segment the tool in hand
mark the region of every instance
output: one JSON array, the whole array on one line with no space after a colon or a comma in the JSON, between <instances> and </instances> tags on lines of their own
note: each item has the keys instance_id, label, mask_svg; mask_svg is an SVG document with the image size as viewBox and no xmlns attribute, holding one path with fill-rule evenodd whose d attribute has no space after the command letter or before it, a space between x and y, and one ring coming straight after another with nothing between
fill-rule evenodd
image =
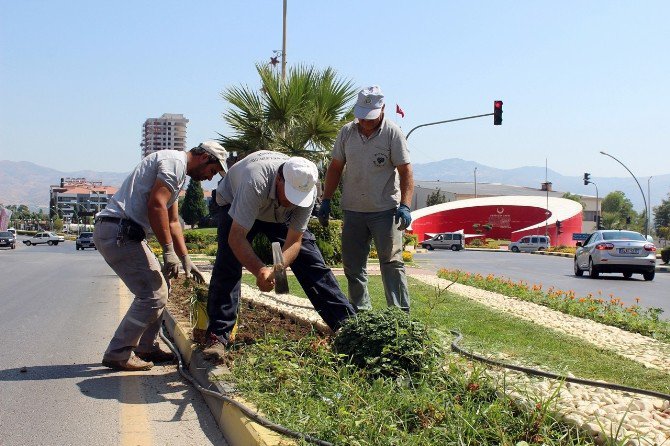
<instances>
[{"instance_id":1,"label":"tool in hand","mask_svg":"<svg viewBox=\"0 0 670 446\"><path fill-rule=\"evenodd\" d=\"M273 265L273 269L275 274L275 293L280 294L287 294L289 290L288 282L285 268L283 262L283 254L281 250L280 242L272 242Z\"/></svg>"}]
</instances>

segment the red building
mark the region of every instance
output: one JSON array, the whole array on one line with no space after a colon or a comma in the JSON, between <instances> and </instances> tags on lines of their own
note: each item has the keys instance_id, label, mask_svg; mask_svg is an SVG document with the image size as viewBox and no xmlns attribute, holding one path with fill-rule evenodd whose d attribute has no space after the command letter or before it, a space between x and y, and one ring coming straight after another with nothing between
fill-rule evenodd
<instances>
[{"instance_id":1,"label":"red building","mask_svg":"<svg viewBox=\"0 0 670 446\"><path fill-rule=\"evenodd\" d=\"M572 234L582 232L582 205L575 201L561 198L533 196L501 196L495 197L478 198L455 201L419 209L411 213L413 219L410 231L418 236L420 242L428 238L427 234L462 231L467 234L481 234L488 238L517 240L526 235L542 235L546 233L550 236L552 245L573 245ZM560 234L558 234L557 222L560 222Z\"/></svg>"}]
</instances>

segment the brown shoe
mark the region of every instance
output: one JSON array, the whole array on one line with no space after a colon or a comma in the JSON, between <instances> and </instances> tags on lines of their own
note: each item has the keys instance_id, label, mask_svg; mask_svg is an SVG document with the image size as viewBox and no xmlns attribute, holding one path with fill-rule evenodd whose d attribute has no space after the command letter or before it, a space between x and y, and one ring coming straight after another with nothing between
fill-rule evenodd
<instances>
[{"instance_id":1,"label":"brown shoe","mask_svg":"<svg viewBox=\"0 0 670 446\"><path fill-rule=\"evenodd\" d=\"M169 362L175 360L175 355L171 351L167 352L159 348L150 352L139 352L135 351L135 355L144 361L156 363Z\"/></svg>"},{"instance_id":2,"label":"brown shoe","mask_svg":"<svg viewBox=\"0 0 670 446\"><path fill-rule=\"evenodd\" d=\"M217 336L213 334L209 334L209 341L205 348L202 351L205 358L210 359L221 361L225 358L226 344L224 343L225 339L221 336Z\"/></svg>"},{"instance_id":3,"label":"brown shoe","mask_svg":"<svg viewBox=\"0 0 670 446\"><path fill-rule=\"evenodd\" d=\"M116 370L131 371L144 371L149 370L154 366L153 362L147 362L139 358L133 354L126 360L109 360L103 358L102 365Z\"/></svg>"}]
</instances>

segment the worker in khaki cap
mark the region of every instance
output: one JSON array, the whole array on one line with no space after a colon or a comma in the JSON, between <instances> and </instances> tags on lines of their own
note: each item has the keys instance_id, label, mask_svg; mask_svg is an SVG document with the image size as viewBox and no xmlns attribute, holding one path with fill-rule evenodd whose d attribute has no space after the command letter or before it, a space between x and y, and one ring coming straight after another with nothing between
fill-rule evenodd
<instances>
[{"instance_id":1,"label":"worker in khaki cap","mask_svg":"<svg viewBox=\"0 0 670 446\"><path fill-rule=\"evenodd\" d=\"M194 181L211 180L216 173L226 174L227 151L215 141L206 141L188 152L169 150L158 151L145 157L109 201L107 207L97 214L94 233L94 240L96 247L105 260L118 275L135 297L125 316L118 327L103 357L102 364L113 369L134 371L151 369L154 362L165 362L173 359L173 354L160 349L157 339L168 294L166 279L177 277L180 262L186 275L200 283L204 282L203 277L188 255L178 215L177 199L188 175ZM164 263L163 269L144 239L147 232L153 232L162 246Z\"/></svg>"},{"instance_id":2,"label":"worker in khaki cap","mask_svg":"<svg viewBox=\"0 0 670 446\"><path fill-rule=\"evenodd\" d=\"M353 111L356 119L342 128L337 136L332 155L332 161L327 169L322 202L319 211L319 219L322 225L327 226L330 214L330 201L342 177L341 207L344 211L342 237L342 255L344 271L348 281L349 298L357 310L370 310L371 304L367 284L367 261L373 239L377 251L387 304L409 312L410 301L402 253L403 232L411 223L410 205L413 193L414 182L406 140L399 127L384 117L384 96L379 86L371 86L360 91Z\"/></svg>"},{"instance_id":3,"label":"worker in khaki cap","mask_svg":"<svg viewBox=\"0 0 670 446\"><path fill-rule=\"evenodd\" d=\"M317 169L313 162L301 157L291 157L275 151L256 151L232 166L217 188L216 200L220 206L218 230L218 249L210 283L208 298L209 325L207 330L208 344L202 353L214 359L222 359L237 320L243 266L256 277L256 283L261 291L272 291L275 285L274 269L266 265L253 251L251 244L256 234L265 234L271 242L281 242L284 268L289 265L317 312L334 332L344 320L354 314L354 310L342 292L331 270L326 266L321 253L316 245L314 236L307 228L316 197Z\"/></svg>"}]
</instances>

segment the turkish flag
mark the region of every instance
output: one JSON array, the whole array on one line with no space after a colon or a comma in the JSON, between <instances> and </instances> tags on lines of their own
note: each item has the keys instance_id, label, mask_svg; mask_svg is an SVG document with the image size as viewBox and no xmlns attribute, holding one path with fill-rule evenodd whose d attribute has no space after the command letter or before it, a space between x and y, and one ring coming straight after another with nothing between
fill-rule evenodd
<instances>
[{"instance_id":1,"label":"turkish flag","mask_svg":"<svg viewBox=\"0 0 670 446\"><path fill-rule=\"evenodd\" d=\"M396 104L396 113L401 115L401 116L403 119L405 115L403 110L400 108L398 104Z\"/></svg>"}]
</instances>

